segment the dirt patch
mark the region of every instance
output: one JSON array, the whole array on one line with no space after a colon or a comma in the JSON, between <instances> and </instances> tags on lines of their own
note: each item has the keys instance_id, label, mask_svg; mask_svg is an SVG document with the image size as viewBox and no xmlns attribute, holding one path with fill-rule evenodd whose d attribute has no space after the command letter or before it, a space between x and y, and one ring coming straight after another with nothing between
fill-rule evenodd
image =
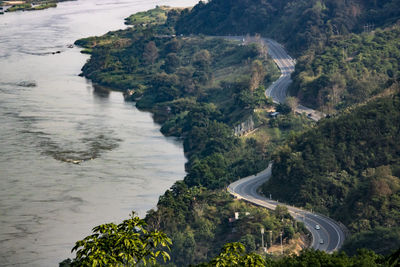
<instances>
[{"instance_id":1,"label":"dirt patch","mask_svg":"<svg viewBox=\"0 0 400 267\"><path fill-rule=\"evenodd\" d=\"M293 254L299 255L300 251L309 246L306 236L301 235L300 237L292 239L289 243L284 242L283 247L283 253L286 254ZM275 244L270 248L268 248L268 253L277 254L275 255L280 255L282 252L280 244Z\"/></svg>"}]
</instances>

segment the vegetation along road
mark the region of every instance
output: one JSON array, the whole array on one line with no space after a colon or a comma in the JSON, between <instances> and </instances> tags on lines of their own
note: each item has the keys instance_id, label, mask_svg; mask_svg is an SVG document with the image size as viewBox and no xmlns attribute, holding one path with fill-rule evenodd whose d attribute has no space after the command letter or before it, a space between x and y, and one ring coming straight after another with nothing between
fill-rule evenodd
<instances>
[{"instance_id":1,"label":"vegetation along road","mask_svg":"<svg viewBox=\"0 0 400 267\"><path fill-rule=\"evenodd\" d=\"M307 228L311 233L313 238L311 247L318 250L322 250L328 252L332 252L338 250L342 245L345 238L345 234L340 224L331 219L324 216L320 215L291 206L287 206L288 210L295 219L304 223ZM281 103L285 101L286 95L286 91L291 82L290 74L294 71L295 61L289 56L281 45L274 41L269 39L264 39L268 46L268 53L274 60L280 69L282 74L279 79L272 84L266 91L266 96L272 97L275 103ZM258 188L271 177L271 171L272 163L268 168L260 173L246 178L241 179L229 185L228 190L231 194L240 199L271 209L275 209L280 203L271 199L268 199L258 193ZM299 105L296 110L298 112L307 112L313 120L318 120L323 116L319 113L306 107Z\"/></svg>"},{"instance_id":2,"label":"vegetation along road","mask_svg":"<svg viewBox=\"0 0 400 267\"><path fill-rule=\"evenodd\" d=\"M295 65L296 61L289 56L282 45L271 39L267 38L260 38L267 46L268 53L272 58L277 65L281 72L281 75L279 79L275 81L272 85L268 87L265 93L266 97L271 97L276 104L285 103L286 98L287 94L287 90L289 86L292 81L291 76L295 69ZM311 120L317 121L326 115L319 111L309 108L299 104L295 109L295 112L300 113L306 113ZM244 40L247 38L243 36L223 36L223 38L233 40Z\"/></svg>"}]
</instances>

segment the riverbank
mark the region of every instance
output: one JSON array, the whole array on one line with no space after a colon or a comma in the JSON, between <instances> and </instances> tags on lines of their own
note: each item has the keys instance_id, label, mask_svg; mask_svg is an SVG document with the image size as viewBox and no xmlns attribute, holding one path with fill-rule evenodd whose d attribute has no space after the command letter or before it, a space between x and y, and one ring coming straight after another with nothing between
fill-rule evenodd
<instances>
[{"instance_id":1,"label":"riverbank","mask_svg":"<svg viewBox=\"0 0 400 267\"><path fill-rule=\"evenodd\" d=\"M0 5L4 11L5 12L27 11L34 11L57 7L57 3L61 2L70 1L77 1L75 0L29 0L27 1L0 1Z\"/></svg>"},{"instance_id":2,"label":"riverbank","mask_svg":"<svg viewBox=\"0 0 400 267\"><path fill-rule=\"evenodd\" d=\"M179 181L160 197L156 210L151 210L145 218L150 225L159 225L173 240L176 245L173 249L172 260L175 264L203 261L213 256L224 243L246 239L253 250L260 243L258 226L249 226L247 218L239 224L225 225L236 209L253 218L259 213L256 221L267 229L273 230L273 244L279 239L279 229L283 229L285 241L289 242L294 236L304 231L301 225L294 222L290 215L279 224L280 216L286 216L285 212L278 214L245 204L240 204L232 199L223 189L232 181L257 172L265 168L274 147L291 131L294 124L302 125L303 117L290 114L282 115L276 119L268 118L268 111L274 104L264 97L265 87L279 77L279 71L271 59L267 57L261 43L240 43L217 38L201 36L176 36L174 30L174 22L180 12L168 9L162 17L162 7L158 7L156 11L142 12L139 17L131 16L128 20L141 22L125 30L110 32L103 36L86 38L76 41L91 57L82 70L81 74L97 83L123 91L129 90L129 98L135 101L138 108L152 112L155 120L162 125L160 130L167 136L174 136L182 139L187 160L186 167L187 174L183 182ZM272 131L264 134L265 138L239 137L240 131L234 136L233 129L243 129L247 131L262 125L270 126ZM244 231L233 230L243 223L242 227L250 229ZM190 242L192 246L179 246L185 242ZM220 210L218 216L214 214L216 209ZM277 220L272 228L271 222ZM280 126L286 122L286 128ZM199 211L196 207L202 207ZM155 13L157 18L152 17Z\"/></svg>"},{"instance_id":3,"label":"riverbank","mask_svg":"<svg viewBox=\"0 0 400 267\"><path fill-rule=\"evenodd\" d=\"M41 12L21 12L9 13L1 18L0 59L2 66L8 66L0 69L0 90L2 94L0 108L1 134L0 143L2 150L0 157L0 209L2 226L0 230L0 254L1 266L57 266L60 261L72 255L70 251L76 241L88 235L93 226L107 222L119 222L126 218L133 209L142 216L157 204L158 197L178 179L185 176L184 165L186 161L182 151L182 145L173 138L166 138L159 132L160 126L155 124L150 113L139 111L129 103L124 102L120 92L99 93L92 87L92 83L78 75L88 56L80 54L78 48L67 48L73 41L89 34L101 34L124 27L123 18L136 11L140 11L154 6L154 2L114 0L86 0L61 3L59 7ZM92 154L97 155L96 159L76 164L65 162L58 159L83 159ZM35 83L35 87L26 87L24 81ZM61 50L59 54L48 53ZM169 2L179 4L179 0Z\"/></svg>"}]
</instances>

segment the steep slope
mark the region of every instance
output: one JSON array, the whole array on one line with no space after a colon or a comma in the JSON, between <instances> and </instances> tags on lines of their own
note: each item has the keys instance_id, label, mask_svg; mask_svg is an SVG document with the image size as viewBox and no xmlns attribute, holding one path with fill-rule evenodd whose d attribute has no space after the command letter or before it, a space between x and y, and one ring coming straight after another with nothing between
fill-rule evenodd
<instances>
[{"instance_id":1,"label":"steep slope","mask_svg":"<svg viewBox=\"0 0 400 267\"><path fill-rule=\"evenodd\" d=\"M290 91L292 95L296 95L304 104L321 110L326 113L334 113L349 106L366 100L389 89L393 83L400 78L400 27L395 26L384 30L377 30L372 33L354 34L343 37L331 38L323 51L311 51L298 59L295 71L293 75L293 84Z\"/></svg>"},{"instance_id":2,"label":"steep slope","mask_svg":"<svg viewBox=\"0 0 400 267\"><path fill-rule=\"evenodd\" d=\"M274 161L272 178L263 188L264 193L296 205L308 207L329 215L347 225L353 232L372 231L378 227L400 227L400 221L400 94L394 96L382 98L353 110L338 118L326 119L320 122L319 126L299 136L283 147L274 157ZM399 245L397 241L384 249L387 251Z\"/></svg>"},{"instance_id":3,"label":"steep slope","mask_svg":"<svg viewBox=\"0 0 400 267\"><path fill-rule=\"evenodd\" d=\"M393 24L400 18L400 0L386 0L382 1L370 0L313 0L309 1L301 0L286 0L282 1L274 0L212 0L207 3L201 2L191 10L184 11L176 26L176 32L186 34L190 33L219 34L233 34L260 33L274 38L286 44L288 49L292 52L301 52L311 47L320 48L330 36L347 34L353 32L360 32L364 30L364 26L370 25L368 29Z\"/></svg>"}]
</instances>

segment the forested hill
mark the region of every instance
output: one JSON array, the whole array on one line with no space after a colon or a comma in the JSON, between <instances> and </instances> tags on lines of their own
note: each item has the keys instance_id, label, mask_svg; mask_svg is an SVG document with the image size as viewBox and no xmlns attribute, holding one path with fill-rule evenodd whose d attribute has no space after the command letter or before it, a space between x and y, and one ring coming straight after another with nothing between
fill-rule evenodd
<instances>
[{"instance_id":1,"label":"forested hill","mask_svg":"<svg viewBox=\"0 0 400 267\"><path fill-rule=\"evenodd\" d=\"M310 47L317 48L324 44L329 36L347 34L353 32L360 32L374 28L391 25L400 19L400 1L396 0L276 0L212 0L207 3L201 2L191 10L185 10L176 25L177 32L185 34L194 33L200 33L216 35L229 34L251 34L258 33L275 38L286 45L291 52L299 53Z\"/></svg>"},{"instance_id":2,"label":"forested hill","mask_svg":"<svg viewBox=\"0 0 400 267\"><path fill-rule=\"evenodd\" d=\"M352 34L345 37L339 37L331 38L322 51L311 51L303 56L298 58L295 72L292 77L294 82L291 87L291 94L297 96L305 105L322 110L325 113L331 114L357 103L365 101L376 95L390 92L392 88L393 83L400 80L400 26L394 26L389 28L376 30L372 33Z\"/></svg>"},{"instance_id":3,"label":"forested hill","mask_svg":"<svg viewBox=\"0 0 400 267\"><path fill-rule=\"evenodd\" d=\"M400 245L400 134L400 94L376 100L349 112L337 118L326 119L320 122L319 126L303 134L281 148L274 157L274 162L271 180L264 186L263 190L266 195L272 194L274 198L300 206L305 206L329 215L347 225L351 231L362 233L354 237L358 240L350 240L353 244L352 248L359 246L372 248L379 252L389 251ZM370 242L372 238L377 240Z\"/></svg>"}]
</instances>

